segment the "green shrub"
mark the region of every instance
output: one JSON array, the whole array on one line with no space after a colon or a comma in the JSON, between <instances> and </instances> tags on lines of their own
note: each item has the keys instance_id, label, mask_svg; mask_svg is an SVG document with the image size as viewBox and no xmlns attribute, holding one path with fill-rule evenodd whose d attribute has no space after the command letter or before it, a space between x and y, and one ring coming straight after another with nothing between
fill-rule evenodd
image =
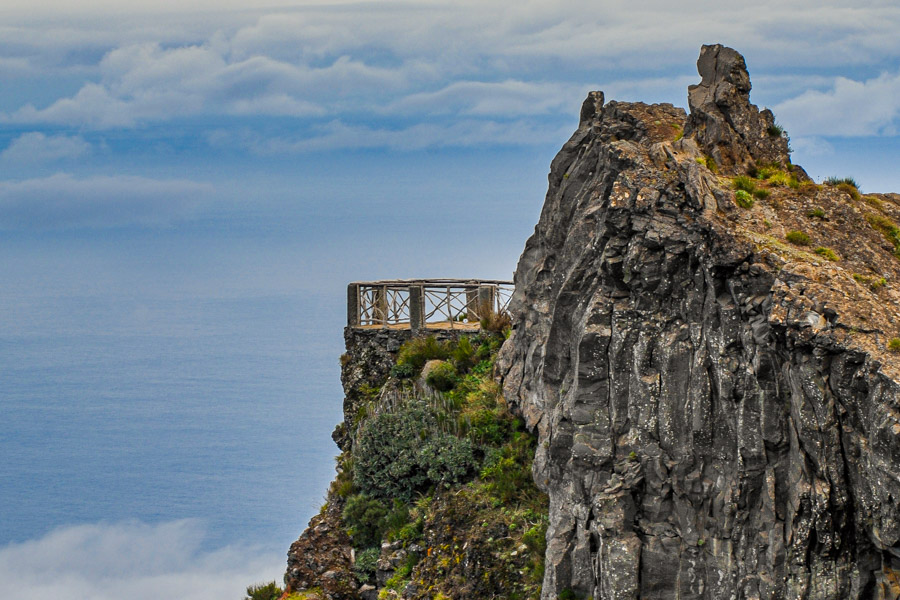
<instances>
[{"instance_id":1,"label":"green shrub","mask_svg":"<svg viewBox=\"0 0 900 600\"><path fill-rule=\"evenodd\" d=\"M753 207L755 201L753 197L745 190L740 189L735 192L735 201L741 208L749 209Z\"/></svg>"},{"instance_id":2,"label":"green shrub","mask_svg":"<svg viewBox=\"0 0 900 600\"><path fill-rule=\"evenodd\" d=\"M428 336L424 338L419 337L411 339L402 345L398 353L397 365L410 365L417 374L429 360L446 360L449 356L449 349L447 344L438 342L434 336Z\"/></svg>"},{"instance_id":3,"label":"green shrub","mask_svg":"<svg viewBox=\"0 0 900 600\"><path fill-rule=\"evenodd\" d=\"M820 207L816 207L806 213L807 217L821 219L825 219L826 215L825 211Z\"/></svg>"},{"instance_id":4,"label":"green shrub","mask_svg":"<svg viewBox=\"0 0 900 600\"><path fill-rule=\"evenodd\" d=\"M785 134L785 130L782 126L776 123L768 126L767 131L768 135L772 137L781 137Z\"/></svg>"},{"instance_id":5,"label":"green shrub","mask_svg":"<svg viewBox=\"0 0 900 600\"><path fill-rule=\"evenodd\" d=\"M732 183L734 190L742 190L750 194L751 194L755 191L756 187L753 181L749 176L745 175L741 175L734 178Z\"/></svg>"},{"instance_id":6,"label":"green shrub","mask_svg":"<svg viewBox=\"0 0 900 600\"><path fill-rule=\"evenodd\" d=\"M785 187L798 188L800 184L794 175L786 173L782 171L776 171L770 175L767 179L771 185Z\"/></svg>"},{"instance_id":7,"label":"green shrub","mask_svg":"<svg viewBox=\"0 0 900 600\"><path fill-rule=\"evenodd\" d=\"M823 182L823 184L837 187L843 184L849 185L858 190L859 186L855 179L851 177L844 177L840 178L835 176L827 177Z\"/></svg>"},{"instance_id":8,"label":"green shrub","mask_svg":"<svg viewBox=\"0 0 900 600\"><path fill-rule=\"evenodd\" d=\"M759 199L765 199L769 197L771 193L768 189L758 188L753 191L753 196Z\"/></svg>"},{"instance_id":9,"label":"green shrub","mask_svg":"<svg viewBox=\"0 0 900 600\"><path fill-rule=\"evenodd\" d=\"M469 371L476 362L476 350L468 336L461 336L457 342L452 347L450 351L450 358L459 373L463 374Z\"/></svg>"},{"instance_id":10,"label":"green shrub","mask_svg":"<svg viewBox=\"0 0 900 600\"><path fill-rule=\"evenodd\" d=\"M355 548L366 548L380 545L384 533L386 529L386 518L388 511L384 503L363 493L348 497L342 512L342 520Z\"/></svg>"},{"instance_id":11,"label":"green shrub","mask_svg":"<svg viewBox=\"0 0 900 600\"><path fill-rule=\"evenodd\" d=\"M361 551L356 554L356 560L353 566L354 575L360 584L365 584L371 582L374 578L375 573L377 566L377 562L380 556L380 547L372 547Z\"/></svg>"},{"instance_id":12,"label":"green shrub","mask_svg":"<svg viewBox=\"0 0 900 600\"><path fill-rule=\"evenodd\" d=\"M274 581L264 584L257 584L246 587L246 596L244 600L278 600L283 593L283 591Z\"/></svg>"},{"instance_id":13,"label":"green shrub","mask_svg":"<svg viewBox=\"0 0 900 600\"><path fill-rule=\"evenodd\" d=\"M456 369L450 362L441 362L431 367L426 377L426 383L434 389L443 392L447 392L453 389L456 385L459 379Z\"/></svg>"},{"instance_id":14,"label":"green shrub","mask_svg":"<svg viewBox=\"0 0 900 600\"><path fill-rule=\"evenodd\" d=\"M888 349L892 352L896 352L894 353L900 352L900 338L895 337L890 340L888 344Z\"/></svg>"},{"instance_id":15,"label":"green shrub","mask_svg":"<svg viewBox=\"0 0 900 600\"><path fill-rule=\"evenodd\" d=\"M415 373L415 368L410 364L394 364L391 369L391 376L400 379L408 379L414 377Z\"/></svg>"},{"instance_id":16,"label":"green shrub","mask_svg":"<svg viewBox=\"0 0 900 600\"><path fill-rule=\"evenodd\" d=\"M841 183L836 186L836 188L850 195L853 200L860 200L861 196L858 190L855 186L848 183Z\"/></svg>"},{"instance_id":17,"label":"green shrub","mask_svg":"<svg viewBox=\"0 0 900 600\"><path fill-rule=\"evenodd\" d=\"M458 438L452 435L446 434L430 438L424 445L420 455L421 466L425 471L429 482L433 484L446 484L458 483L471 473L475 465L474 447L471 440Z\"/></svg>"},{"instance_id":18,"label":"green shrub","mask_svg":"<svg viewBox=\"0 0 900 600\"><path fill-rule=\"evenodd\" d=\"M811 241L809 236L805 233L801 231L791 231L786 234L787 241L793 244L803 246L808 246Z\"/></svg>"},{"instance_id":19,"label":"green shrub","mask_svg":"<svg viewBox=\"0 0 900 600\"><path fill-rule=\"evenodd\" d=\"M817 247L814 252L830 261L836 262L840 260L837 254L832 250L826 247Z\"/></svg>"}]
</instances>

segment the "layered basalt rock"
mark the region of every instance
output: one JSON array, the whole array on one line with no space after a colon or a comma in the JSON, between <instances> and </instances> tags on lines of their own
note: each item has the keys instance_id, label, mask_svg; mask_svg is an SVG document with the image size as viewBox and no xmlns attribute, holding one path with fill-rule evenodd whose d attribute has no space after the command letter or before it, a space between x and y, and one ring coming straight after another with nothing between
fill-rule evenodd
<instances>
[{"instance_id":1,"label":"layered basalt rock","mask_svg":"<svg viewBox=\"0 0 900 600\"><path fill-rule=\"evenodd\" d=\"M742 56L730 49L712 45L703 49L698 67L704 81L690 89L691 116L670 105L610 102L593 92L582 107L580 127L552 162L545 207L517 267L513 333L500 354L505 398L539 432L534 478L551 499L543 599L554 599L566 589L596 599L859 599L900 597L900 413L897 361L885 346L900 326L897 261L871 216L896 221L900 212L893 196L864 199L809 182L801 170L790 166L785 138L771 135L772 115L749 104L750 83ZM738 208L729 176L754 170L765 163L792 172L794 187L775 188L751 209ZM840 249L843 260L837 263L784 241L785 232L803 225L816 243ZM885 287L863 284L878 275ZM708 169L711 155L722 173ZM814 222L812 207L827 216Z\"/></svg>"}]
</instances>

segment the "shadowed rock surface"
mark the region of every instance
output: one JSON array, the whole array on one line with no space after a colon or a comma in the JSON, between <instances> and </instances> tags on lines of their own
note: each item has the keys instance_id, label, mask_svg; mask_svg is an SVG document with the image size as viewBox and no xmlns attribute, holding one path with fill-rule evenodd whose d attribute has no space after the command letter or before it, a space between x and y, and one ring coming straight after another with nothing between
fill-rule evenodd
<instances>
[{"instance_id":1,"label":"shadowed rock surface","mask_svg":"<svg viewBox=\"0 0 900 600\"><path fill-rule=\"evenodd\" d=\"M552 162L543 214L516 268L513 333L502 349L499 365L507 401L540 435L534 466L535 481L551 498L543 598L551 600L567 589L595 599L862 599L899 597L900 543L900 420L896 359L886 346L899 329L897 241L890 237L900 212L895 195L861 196L856 189L817 186L789 162L787 140L775 128L772 114L749 103L750 80L742 56L728 47L704 46L697 66L703 81L689 90L690 116L670 105L608 102L596 91L583 104L579 128ZM737 203L733 176L765 168L770 178L755 180L742 208ZM787 242L784 236L802 228L808 247Z\"/></svg>"}]
</instances>

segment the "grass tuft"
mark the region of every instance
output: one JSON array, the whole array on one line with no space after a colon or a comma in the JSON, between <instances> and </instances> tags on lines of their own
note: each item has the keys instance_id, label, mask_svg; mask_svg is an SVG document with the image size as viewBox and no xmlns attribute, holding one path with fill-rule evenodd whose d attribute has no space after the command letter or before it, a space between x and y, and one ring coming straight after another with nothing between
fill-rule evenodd
<instances>
[{"instance_id":1,"label":"grass tuft","mask_svg":"<svg viewBox=\"0 0 900 600\"><path fill-rule=\"evenodd\" d=\"M809 236L805 233L801 231L792 231L787 233L785 237L787 241L795 245L804 246L810 245L811 240Z\"/></svg>"}]
</instances>

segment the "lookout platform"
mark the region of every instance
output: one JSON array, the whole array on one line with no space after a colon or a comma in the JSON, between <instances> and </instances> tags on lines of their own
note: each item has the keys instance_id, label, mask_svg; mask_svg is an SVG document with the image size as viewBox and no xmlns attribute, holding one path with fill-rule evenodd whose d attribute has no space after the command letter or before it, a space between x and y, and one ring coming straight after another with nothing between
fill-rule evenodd
<instances>
[{"instance_id":1,"label":"lookout platform","mask_svg":"<svg viewBox=\"0 0 900 600\"><path fill-rule=\"evenodd\" d=\"M411 279L348 283L348 326L352 328L375 329L410 329L414 331L433 329L479 330L481 326L479 321L491 313L500 313L506 310L514 288L512 281L491 280L430 279Z\"/></svg>"}]
</instances>

